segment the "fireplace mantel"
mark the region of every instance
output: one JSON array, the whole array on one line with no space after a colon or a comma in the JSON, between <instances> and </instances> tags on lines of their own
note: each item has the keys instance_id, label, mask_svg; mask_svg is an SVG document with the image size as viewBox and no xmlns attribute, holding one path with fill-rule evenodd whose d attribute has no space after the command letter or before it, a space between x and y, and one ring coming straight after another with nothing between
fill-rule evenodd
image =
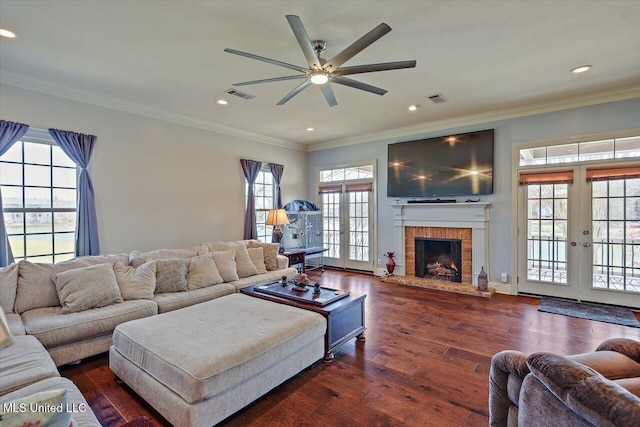
<instances>
[{"instance_id":1,"label":"fireplace mantel","mask_svg":"<svg viewBox=\"0 0 640 427\"><path fill-rule=\"evenodd\" d=\"M405 266L405 227L434 227L457 228L470 228L472 232L472 262L473 284L477 284L477 275L483 265L489 276L488 255L488 227L490 202L465 202L463 203L403 203L391 204L394 214L394 249L396 256L396 273L400 275L406 275Z\"/></svg>"}]
</instances>

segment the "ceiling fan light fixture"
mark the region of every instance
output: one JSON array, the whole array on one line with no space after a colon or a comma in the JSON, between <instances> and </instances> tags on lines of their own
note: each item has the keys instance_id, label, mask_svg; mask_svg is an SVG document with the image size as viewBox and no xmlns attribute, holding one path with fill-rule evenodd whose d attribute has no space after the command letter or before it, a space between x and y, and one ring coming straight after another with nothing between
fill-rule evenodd
<instances>
[{"instance_id":1,"label":"ceiling fan light fixture","mask_svg":"<svg viewBox=\"0 0 640 427\"><path fill-rule=\"evenodd\" d=\"M311 74L311 78L310 79L313 84L315 84L319 85L327 83L329 79L327 73L320 71L319 72L315 72Z\"/></svg>"}]
</instances>

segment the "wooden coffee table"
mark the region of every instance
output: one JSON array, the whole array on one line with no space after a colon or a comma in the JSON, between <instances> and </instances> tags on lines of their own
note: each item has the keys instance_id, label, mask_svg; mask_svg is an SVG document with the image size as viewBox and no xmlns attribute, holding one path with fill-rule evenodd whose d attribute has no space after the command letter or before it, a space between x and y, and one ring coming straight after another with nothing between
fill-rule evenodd
<instances>
[{"instance_id":1,"label":"wooden coffee table","mask_svg":"<svg viewBox=\"0 0 640 427\"><path fill-rule=\"evenodd\" d=\"M310 286L308 292L298 292L292 291L292 284L282 288L279 281L270 281L251 287L241 289L242 293L252 296L316 312L323 315L327 322L327 330L325 334L325 351L324 362L330 362L334 359L333 351L338 347L353 337L361 341L365 341L365 310L364 303L366 294L355 297L350 295L339 294L340 298L323 305L317 302L309 301L303 299L313 299L313 286ZM323 297L334 291L346 292L322 287ZM282 291L265 293L265 291L277 291L278 289Z\"/></svg>"}]
</instances>

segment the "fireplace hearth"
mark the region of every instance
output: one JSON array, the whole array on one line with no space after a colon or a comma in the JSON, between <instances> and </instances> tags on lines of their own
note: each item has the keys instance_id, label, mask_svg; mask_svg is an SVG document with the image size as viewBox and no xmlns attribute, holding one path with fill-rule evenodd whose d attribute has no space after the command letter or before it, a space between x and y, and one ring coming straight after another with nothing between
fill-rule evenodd
<instances>
[{"instance_id":1,"label":"fireplace hearth","mask_svg":"<svg viewBox=\"0 0 640 427\"><path fill-rule=\"evenodd\" d=\"M415 237L414 241L415 253L415 276L417 277L454 282L462 282L462 240L458 239L432 238Z\"/></svg>"}]
</instances>

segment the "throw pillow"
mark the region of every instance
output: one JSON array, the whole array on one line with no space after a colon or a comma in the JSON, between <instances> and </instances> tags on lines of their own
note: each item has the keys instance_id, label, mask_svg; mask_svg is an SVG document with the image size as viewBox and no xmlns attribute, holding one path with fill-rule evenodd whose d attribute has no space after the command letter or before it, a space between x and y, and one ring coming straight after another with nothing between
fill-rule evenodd
<instances>
[{"instance_id":1,"label":"throw pillow","mask_svg":"<svg viewBox=\"0 0 640 427\"><path fill-rule=\"evenodd\" d=\"M219 272L217 266L210 254L193 257L189 260L189 264L187 276L187 287L189 290L202 288L216 284L222 283L223 279Z\"/></svg>"},{"instance_id":2,"label":"throw pillow","mask_svg":"<svg viewBox=\"0 0 640 427\"><path fill-rule=\"evenodd\" d=\"M174 258L172 259L162 259L156 260L156 293L180 292L187 290L187 281L186 277L188 270L189 259L184 259Z\"/></svg>"},{"instance_id":3,"label":"throw pillow","mask_svg":"<svg viewBox=\"0 0 640 427\"><path fill-rule=\"evenodd\" d=\"M52 276L62 307L62 312L65 313L77 312L123 302L123 300L116 279L112 264L99 264L91 266L79 268L57 273Z\"/></svg>"},{"instance_id":4,"label":"throw pillow","mask_svg":"<svg viewBox=\"0 0 640 427\"><path fill-rule=\"evenodd\" d=\"M153 299L156 286L156 261L152 260L142 264L136 268L124 265L122 262L118 262L113 266L114 271L120 291L124 300L149 299Z\"/></svg>"},{"instance_id":5,"label":"throw pillow","mask_svg":"<svg viewBox=\"0 0 640 427\"><path fill-rule=\"evenodd\" d=\"M12 264L9 266L4 268L0 268L0 305L4 313L8 313L13 312L16 297L18 277L18 273L19 269L17 264Z\"/></svg>"},{"instance_id":6,"label":"throw pillow","mask_svg":"<svg viewBox=\"0 0 640 427\"><path fill-rule=\"evenodd\" d=\"M242 243L236 242L212 242L206 244L210 251L217 251L234 250L236 253L235 261L237 270L237 274L239 278L249 277L258 273L248 254L246 246Z\"/></svg>"},{"instance_id":7,"label":"throw pillow","mask_svg":"<svg viewBox=\"0 0 640 427\"><path fill-rule=\"evenodd\" d=\"M10 346L15 342L14 337L11 331L4 313L1 309L0 312L0 349L2 349Z\"/></svg>"},{"instance_id":8,"label":"throw pillow","mask_svg":"<svg viewBox=\"0 0 640 427\"><path fill-rule=\"evenodd\" d=\"M263 243L259 241L252 240L248 242L248 247L251 248L259 247L263 248L264 254L264 260L266 267L268 271L273 271L278 270L278 264L277 257L279 252L280 244L278 243Z\"/></svg>"},{"instance_id":9,"label":"throw pillow","mask_svg":"<svg viewBox=\"0 0 640 427\"><path fill-rule=\"evenodd\" d=\"M71 414L68 410L71 406L67 395L67 391L63 389L55 389L37 393L5 403L0 408L0 419L3 425L12 426L36 426L59 427L73 427L77 426L76 422L72 419Z\"/></svg>"},{"instance_id":10,"label":"throw pillow","mask_svg":"<svg viewBox=\"0 0 640 427\"><path fill-rule=\"evenodd\" d=\"M236 253L234 250L228 250L224 251L213 251L213 258L220 274L224 281L225 282L232 282L240 279L239 278L237 272L235 259Z\"/></svg>"},{"instance_id":11,"label":"throw pillow","mask_svg":"<svg viewBox=\"0 0 640 427\"><path fill-rule=\"evenodd\" d=\"M264 251L262 247L258 248L252 248L246 249L252 262L256 268L258 274L266 274L267 272L266 266L264 260Z\"/></svg>"}]
</instances>

